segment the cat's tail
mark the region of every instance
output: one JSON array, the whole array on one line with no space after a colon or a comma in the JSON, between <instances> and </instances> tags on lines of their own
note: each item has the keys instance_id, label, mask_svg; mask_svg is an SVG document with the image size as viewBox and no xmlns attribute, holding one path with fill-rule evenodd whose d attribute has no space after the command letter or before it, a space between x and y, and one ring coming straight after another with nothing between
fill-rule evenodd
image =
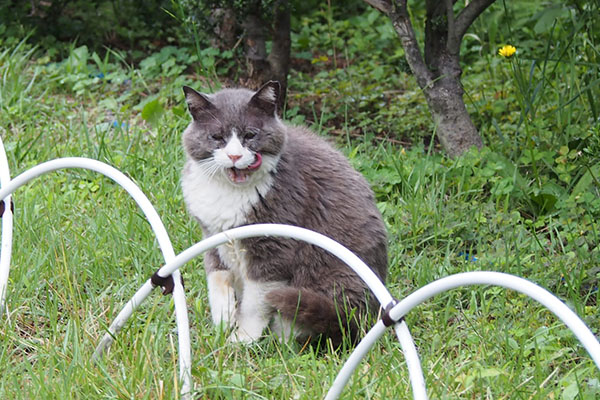
<instances>
[{"instance_id":1,"label":"cat's tail","mask_svg":"<svg viewBox=\"0 0 600 400\"><path fill-rule=\"evenodd\" d=\"M359 332L358 315L345 301L338 304L331 298L323 294L307 288L296 288L288 286L270 291L267 295L267 299L283 319L291 323L294 328L298 338L303 340L308 336L313 336L313 340L318 336L324 336L331 339L333 346L337 347L349 339L353 345L357 342Z\"/></svg>"}]
</instances>

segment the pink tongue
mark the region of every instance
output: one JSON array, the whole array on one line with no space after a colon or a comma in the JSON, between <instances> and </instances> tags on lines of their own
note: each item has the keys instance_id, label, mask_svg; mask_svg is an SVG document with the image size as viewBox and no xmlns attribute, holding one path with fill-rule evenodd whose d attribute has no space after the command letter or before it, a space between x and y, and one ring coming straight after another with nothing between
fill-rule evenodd
<instances>
[{"instance_id":1,"label":"pink tongue","mask_svg":"<svg viewBox=\"0 0 600 400\"><path fill-rule=\"evenodd\" d=\"M231 168L227 170L230 180L235 183L242 183L247 181L251 172L257 169L261 166L262 162L262 157L259 152L254 154L256 158L253 164L250 165L244 169Z\"/></svg>"},{"instance_id":2,"label":"pink tongue","mask_svg":"<svg viewBox=\"0 0 600 400\"><path fill-rule=\"evenodd\" d=\"M262 155L261 157L260 153L255 153L255 155L256 159L254 163L248 166L247 169L252 170L259 168L262 163Z\"/></svg>"}]
</instances>

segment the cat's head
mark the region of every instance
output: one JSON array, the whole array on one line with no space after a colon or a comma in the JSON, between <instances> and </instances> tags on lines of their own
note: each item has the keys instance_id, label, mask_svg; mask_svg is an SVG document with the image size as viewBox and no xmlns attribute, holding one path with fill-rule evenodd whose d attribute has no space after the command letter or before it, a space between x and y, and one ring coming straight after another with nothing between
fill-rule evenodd
<instances>
[{"instance_id":1,"label":"cat's head","mask_svg":"<svg viewBox=\"0 0 600 400\"><path fill-rule=\"evenodd\" d=\"M275 114L280 88L278 82L270 81L255 92L245 89L225 89L210 95L200 93L184 85L183 89L192 121L183 134L183 143L188 159L202 167L206 174L217 179L225 178L233 184L248 184L258 171L269 172L275 168L282 148L285 142L285 127Z\"/></svg>"}]
</instances>

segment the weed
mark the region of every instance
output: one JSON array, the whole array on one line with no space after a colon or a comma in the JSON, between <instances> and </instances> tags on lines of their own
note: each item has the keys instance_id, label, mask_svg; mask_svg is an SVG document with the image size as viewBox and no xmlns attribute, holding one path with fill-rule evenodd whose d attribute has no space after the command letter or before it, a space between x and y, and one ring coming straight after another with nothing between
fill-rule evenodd
<instances>
[{"instance_id":1,"label":"weed","mask_svg":"<svg viewBox=\"0 0 600 400\"><path fill-rule=\"evenodd\" d=\"M389 231L390 275L387 284L399 299L439 277L470 270L496 270L524 276L554 292L578 313L597 334L600 328L599 301L600 133L597 122L598 58L594 4L553 6L531 15L533 1L498 3L477 22L462 46L465 62L464 84L472 112L489 146L453 160L437 152L434 132L422 95L401 62L402 56L392 27L371 9L344 19L336 6L322 7L295 22L293 56L297 67L290 80L290 105L285 112L288 120L310 124L321 134L334 136L353 165L370 180ZM153 294L119 335L109 354L96 365L89 360L96 344L120 308L163 262L150 229L134 204L120 188L91 172L64 171L41 177L15 194L15 246L4 318L0 328L0 398L178 398L176 345L171 299ZM185 212L178 179L183 160L179 136L189 120L179 87L190 83L208 91L215 77L231 71L234 56L201 47L169 46L140 56L134 65L121 50L100 51L82 43L69 46L62 61L40 52L23 40L2 40L0 54L0 130L14 175L42 161L65 156L86 156L110 163L134 179L158 209L178 252L201 239L198 227ZM524 296L496 288L460 289L435 297L405 317L420 351L431 398L597 398L600 394L597 369L567 329L548 312ZM201 261L194 261L183 267L192 322L193 380L198 398L322 398L349 353L295 348L267 338L252 346L233 345L211 323ZM369 354L343 394L343 398L411 398L410 386L398 342L388 333ZM496 55L499 45L514 43L518 56L510 62Z\"/></svg>"}]
</instances>

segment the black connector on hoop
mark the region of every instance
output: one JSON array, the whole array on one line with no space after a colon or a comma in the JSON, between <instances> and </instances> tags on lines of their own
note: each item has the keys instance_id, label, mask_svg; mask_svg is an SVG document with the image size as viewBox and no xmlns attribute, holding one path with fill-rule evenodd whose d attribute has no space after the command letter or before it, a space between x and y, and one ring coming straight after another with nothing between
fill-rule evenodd
<instances>
[{"instance_id":1,"label":"black connector on hoop","mask_svg":"<svg viewBox=\"0 0 600 400\"><path fill-rule=\"evenodd\" d=\"M398 300L394 298L384 309L383 312L381 319L385 327L389 327L401 321L404 317L402 317L397 321L391 318L389 314L391 310L394 306L398 304Z\"/></svg>"},{"instance_id":2,"label":"black connector on hoop","mask_svg":"<svg viewBox=\"0 0 600 400\"><path fill-rule=\"evenodd\" d=\"M174 287L174 281L172 275L166 277L162 277L158 274L158 270L151 276L151 283L155 286L159 286L163 289L162 292L163 295L172 294ZM184 286L183 276L181 279L182 286Z\"/></svg>"},{"instance_id":3,"label":"black connector on hoop","mask_svg":"<svg viewBox=\"0 0 600 400\"><path fill-rule=\"evenodd\" d=\"M0 219L3 216L6 208L6 200L2 200L1 202L0 200ZM10 204L10 208L12 213L14 213L14 204L11 197Z\"/></svg>"}]
</instances>

